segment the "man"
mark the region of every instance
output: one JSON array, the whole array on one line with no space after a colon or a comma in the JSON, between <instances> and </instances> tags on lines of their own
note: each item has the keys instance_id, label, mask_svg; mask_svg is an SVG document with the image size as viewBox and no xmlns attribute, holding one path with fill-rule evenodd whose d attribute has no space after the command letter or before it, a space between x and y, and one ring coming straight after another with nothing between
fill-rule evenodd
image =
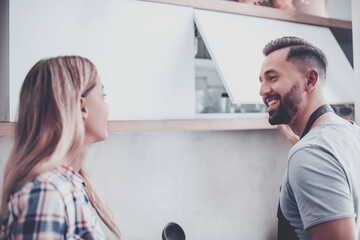
<instances>
[{"instance_id":1,"label":"man","mask_svg":"<svg viewBox=\"0 0 360 240\"><path fill-rule=\"evenodd\" d=\"M261 68L260 77L261 86L260 91L264 104L268 107L270 124L288 124L291 129L300 139L292 148L289 153L287 167L280 193L279 226L278 239L311 239L316 240L320 239L347 240L360 239L360 223L358 218L360 203L360 128L352 122L346 121L335 114L326 102L323 92L326 79L327 60L322 51L313 45L302 39L294 37L284 37L270 42L265 47L263 51L266 57ZM290 224L288 229L282 219Z\"/></svg>"}]
</instances>

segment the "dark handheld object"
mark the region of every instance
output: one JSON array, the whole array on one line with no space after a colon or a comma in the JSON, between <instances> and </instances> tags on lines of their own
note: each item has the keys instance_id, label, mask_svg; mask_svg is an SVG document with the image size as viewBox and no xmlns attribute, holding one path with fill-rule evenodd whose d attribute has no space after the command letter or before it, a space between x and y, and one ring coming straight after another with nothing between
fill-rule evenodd
<instances>
[{"instance_id":1,"label":"dark handheld object","mask_svg":"<svg viewBox=\"0 0 360 240\"><path fill-rule=\"evenodd\" d=\"M163 230L162 235L162 240L185 240L185 234L182 228L178 224L171 222L167 224L166 225Z\"/></svg>"}]
</instances>

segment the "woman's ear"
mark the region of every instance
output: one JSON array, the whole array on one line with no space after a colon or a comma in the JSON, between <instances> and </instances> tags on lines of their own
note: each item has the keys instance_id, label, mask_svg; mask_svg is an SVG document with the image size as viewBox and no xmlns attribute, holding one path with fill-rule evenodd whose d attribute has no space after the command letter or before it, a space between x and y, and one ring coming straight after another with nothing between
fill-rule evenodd
<instances>
[{"instance_id":1,"label":"woman's ear","mask_svg":"<svg viewBox=\"0 0 360 240\"><path fill-rule=\"evenodd\" d=\"M88 116L88 111L85 98L81 97L80 100L81 115L84 121Z\"/></svg>"},{"instance_id":2,"label":"woman's ear","mask_svg":"<svg viewBox=\"0 0 360 240\"><path fill-rule=\"evenodd\" d=\"M306 77L306 86L305 90L308 92L310 92L315 88L319 78L319 74L318 73L315 69L311 69L307 72Z\"/></svg>"}]
</instances>

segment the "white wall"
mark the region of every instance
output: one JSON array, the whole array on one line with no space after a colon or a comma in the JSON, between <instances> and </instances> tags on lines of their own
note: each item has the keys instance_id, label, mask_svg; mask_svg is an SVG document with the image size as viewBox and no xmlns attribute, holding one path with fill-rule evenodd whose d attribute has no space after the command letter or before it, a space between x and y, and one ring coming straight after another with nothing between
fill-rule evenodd
<instances>
[{"instance_id":1,"label":"white wall","mask_svg":"<svg viewBox=\"0 0 360 240\"><path fill-rule=\"evenodd\" d=\"M336 0L327 0L328 10L328 16L331 18L340 19L350 21L352 20L352 0L340 0L342 1Z\"/></svg>"},{"instance_id":2,"label":"white wall","mask_svg":"<svg viewBox=\"0 0 360 240\"><path fill-rule=\"evenodd\" d=\"M95 181L103 191L115 216L124 240L160 240L162 230L167 222L174 221L178 223L184 228L188 240L212 240L237 240L241 239L252 240L276 239L276 229L277 223L276 214L279 192L290 144L282 138L276 130L267 130L263 131L216 131L194 132L166 132L111 134L105 142L93 144L86 158L86 164ZM2 166L10 147L11 137L0 137L0 166Z\"/></svg>"},{"instance_id":3,"label":"white wall","mask_svg":"<svg viewBox=\"0 0 360 240\"><path fill-rule=\"evenodd\" d=\"M354 70L355 86L354 86L356 90L355 107L355 119L358 125L359 123L360 125L360 17L358 13L359 13L360 9L360 1L356 0L352 0L352 10L353 38L353 44Z\"/></svg>"}]
</instances>

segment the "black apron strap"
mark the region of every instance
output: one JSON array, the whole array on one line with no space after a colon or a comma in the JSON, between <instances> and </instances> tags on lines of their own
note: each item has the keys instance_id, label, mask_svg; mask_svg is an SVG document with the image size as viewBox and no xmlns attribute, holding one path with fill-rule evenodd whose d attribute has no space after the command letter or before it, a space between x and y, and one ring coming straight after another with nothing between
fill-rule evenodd
<instances>
[{"instance_id":1,"label":"black apron strap","mask_svg":"<svg viewBox=\"0 0 360 240\"><path fill-rule=\"evenodd\" d=\"M300 139L304 137L309 131L316 120L322 115L328 112L333 112L333 110L329 104L326 104L319 107L319 108L312 113L302 134L300 138Z\"/></svg>"},{"instance_id":2,"label":"black apron strap","mask_svg":"<svg viewBox=\"0 0 360 240\"><path fill-rule=\"evenodd\" d=\"M298 240L298 237L297 237L293 227L290 224L283 214L280 206L280 202L279 202L277 214L278 220L278 240ZM328 112L333 112L333 111L330 105L326 104L321 106L316 110L314 111L310 117L304 130L300 138L300 139L304 137L309 131L313 125L316 120L322 115Z\"/></svg>"}]
</instances>

